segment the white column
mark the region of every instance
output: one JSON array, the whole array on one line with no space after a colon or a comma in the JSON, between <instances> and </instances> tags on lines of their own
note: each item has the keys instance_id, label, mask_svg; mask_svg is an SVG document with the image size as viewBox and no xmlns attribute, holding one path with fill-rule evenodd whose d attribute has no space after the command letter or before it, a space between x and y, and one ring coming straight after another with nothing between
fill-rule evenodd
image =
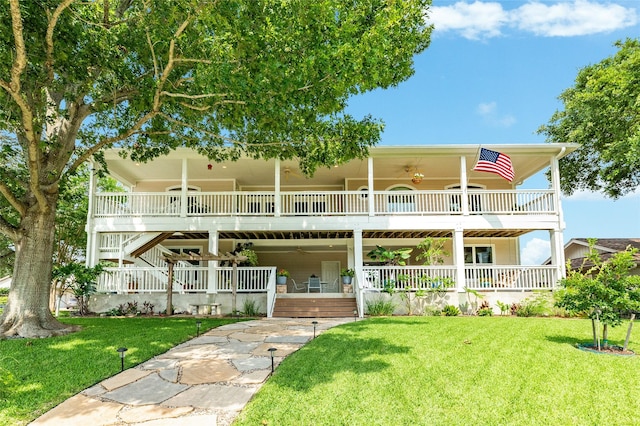
<instances>
[{"instance_id":1,"label":"white column","mask_svg":"<svg viewBox=\"0 0 640 426\"><path fill-rule=\"evenodd\" d=\"M551 184L553 191L553 195L554 205L558 219L558 230L550 230L550 236L552 251L552 261L556 266L558 279L566 277L565 262L563 235L563 231L566 227L564 220L561 202L560 176L558 158L564 151L564 147L558 156L551 156L550 161L550 172ZM555 249L555 259L553 255Z\"/></svg>"},{"instance_id":2,"label":"white column","mask_svg":"<svg viewBox=\"0 0 640 426\"><path fill-rule=\"evenodd\" d=\"M207 293L218 293L218 278L217 269L220 261L208 261L208 265L207 270L208 274ZM214 254L218 254L219 249L218 228L209 229L208 252Z\"/></svg>"},{"instance_id":3,"label":"white column","mask_svg":"<svg viewBox=\"0 0 640 426\"><path fill-rule=\"evenodd\" d=\"M363 317L364 313L364 302L363 293L360 293L361 285L364 281L363 264L363 254L362 229L354 229L353 234L353 270L354 268L356 278L353 283L353 290L356 295L356 300L359 301L358 312L360 317Z\"/></svg>"},{"instance_id":4,"label":"white column","mask_svg":"<svg viewBox=\"0 0 640 426\"><path fill-rule=\"evenodd\" d=\"M558 280L566 277L565 259L563 239L563 232L555 230L550 230L549 233L550 237L551 255L551 262L556 268Z\"/></svg>"},{"instance_id":5,"label":"white column","mask_svg":"<svg viewBox=\"0 0 640 426\"><path fill-rule=\"evenodd\" d=\"M180 217L186 217L187 213L187 200L188 178L188 170L187 159L183 157L182 161L182 165L181 188L181 204Z\"/></svg>"},{"instance_id":6,"label":"white column","mask_svg":"<svg viewBox=\"0 0 640 426\"><path fill-rule=\"evenodd\" d=\"M460 157L460 187L462 192L461 199L461 206L463 215L465 216L469 215L469 211L467 179L467 171L466 158L463 154Z\"/></svg>"},{"instance_id":7,"label":"white column","mask_svg":"<svg viewBox=\"0 0 640 426\"><path fill-rule=\"evenodd\" d=\"M374 216L375 207L374 192L374 175L373 158L368 156L367 169L367 176L368 184L367 182L368 190L368 212L369 216Z\"/></svg>"},{"instance_id":8,"label":"white column","mask_svg":"<svg viewBox=\"0 0 640 426\"><path fill-rule=\"evenodd\" d=\"M89 162L89 195L88 202L87 223L84 231L87 233L86 256L85 264L89 267L96 265L98 263L97 246L97 234L93 230L94 220L93 222L94 212L95 195L97 186L94 172L94 162Z\"/></svg>"},{"instance_id":9,"label":"white column","mask_svg":"<svg viewBox=\"0 0 640 426\"><path fill-rule=\"evenodd\" d=\"M464 288L466 284L465 267L463 227L459 223L453 233L453 253L454 263L456 267L456 287L458 292L465 292Z\"/></svg>"},{"instance_id":10,"label":"white column","mask_svg":"<svg viewBox=\"0 0 640 426\"><path fill-rule=\"evenodd\" d=\"M281 172L281 164L279 159L275 159L275 166L274 171L275 175L274 194L275 199L274 200L274 213L275 217L281 217L281 197L280 193L281 189L281 178L280 180Z\"/></svg>"}]
</instances>

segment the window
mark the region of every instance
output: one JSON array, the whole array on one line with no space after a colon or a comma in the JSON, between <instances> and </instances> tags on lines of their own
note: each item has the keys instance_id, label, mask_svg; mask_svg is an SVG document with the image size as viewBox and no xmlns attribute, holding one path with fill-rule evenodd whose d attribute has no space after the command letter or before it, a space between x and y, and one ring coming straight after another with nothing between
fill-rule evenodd
<instances>
[{"instance_id":1,"label":"window","mask_svg":"<svg viewBox=\"0 0 640 426\"><path fill-rule=\"evenodd\" d=\"M494 264L494 255L492 246L482 246L464 246L464 256L466 264Z\"/></svg>"},{"instance_id":2,"label":"window","mask_svg":"<svg viewBox=\"0 0 640 426\"><path fill-rule=\"evenodd\" d=\"M414 189L404 186L399 186L388 189L391 191L398 191L398 194L388 195L387 200L387 206L388 212L394 213L411 212L416 211L415 202L415 195L410 192Z\"/></svg>"},{"instance_id":3,"label":"window","mask_svg":"<svg viewBox=\"0 0 640 426\"><path fill-rule=\"evenodd\" d=\"M481 203L481 198L480 194L468 194L469 212L478 212L482 210ZM461 211L461 202L460 195L451 195L450 206L450 211ZM485 187L477 185L468 185L467 188L471 190L478 189L486 189ZM461 189L460 185L450 185L444 189Z\"/></svg>"}]
</instances>

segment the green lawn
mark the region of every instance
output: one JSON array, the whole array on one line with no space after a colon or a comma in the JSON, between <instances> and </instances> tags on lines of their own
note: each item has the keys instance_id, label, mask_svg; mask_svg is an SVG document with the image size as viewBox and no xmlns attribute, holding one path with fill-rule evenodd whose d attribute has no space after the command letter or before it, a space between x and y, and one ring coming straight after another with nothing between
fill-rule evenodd
<instances>
[{"instance_id":1,"label":"green lawn","mask_svg":"<svg viewBox=\"0 0 640 426\"><path fill-rule=\"evenodd\" d=\"M589 341L591 328L589 320L542 318L491 317L392 317L364 320L330 330L286 359L243 412L234 425L548 425L637 424L640 417L640 359L588 353L575 348L574 343ZM627 327L618 327L610 332L611 341L620 345ZM638 351L638 337L629 344Z\"/></svg>"},{"instance_id":2,"label":"green lawn","mask_svg":"<svg viewBox=\"0 0 640 426\"><path fill-rule=\"evenodd\" d=\"M63 318L62 322L82 325L82 331L66 336L47 339L20 339L0 340L0 425L10 425L25 424L76 393L120 371L120 361L116 349L122 346L127 347L125 368L129 368L169 349L177 344L194 337L196 333L194 318L141 318ZM232 321L223 319L203 318L201 332Z\"/></svg>"}]
</instances>

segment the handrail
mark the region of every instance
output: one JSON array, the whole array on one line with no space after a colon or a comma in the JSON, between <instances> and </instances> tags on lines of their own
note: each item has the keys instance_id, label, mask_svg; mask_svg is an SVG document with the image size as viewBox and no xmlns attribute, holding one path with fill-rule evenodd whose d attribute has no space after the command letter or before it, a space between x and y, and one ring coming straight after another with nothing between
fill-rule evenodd
<instances>
[{"instance_id":1,"label":"handrail","mask_svg":"<svg viewBox=\"0 0 640 426\"><path fill-rule=\"evenodd\" d=\"M216 216L332 216L369 215L368 195L358 191L314 191L280 192L280 204L275 202L276 193L269 191L250 192L246 191L229 191L225 192L190 192L187 197L186 216L191 217ZM439 190L417 191L373 191L373 215L379 216L402 215L461 215L465 212L462 201L462 190ZM554 190L469 190L467 196L468 214L499 214L520 215L557 213L558 207L554 201ZM94 216L98 218L105 217L145 217L166 216L181 217L180 198L174 193L131 192L127 193L100 193L92 195L96 198ZM276 211L277 203L281 210Z\"/></svg>"}]
</instances>

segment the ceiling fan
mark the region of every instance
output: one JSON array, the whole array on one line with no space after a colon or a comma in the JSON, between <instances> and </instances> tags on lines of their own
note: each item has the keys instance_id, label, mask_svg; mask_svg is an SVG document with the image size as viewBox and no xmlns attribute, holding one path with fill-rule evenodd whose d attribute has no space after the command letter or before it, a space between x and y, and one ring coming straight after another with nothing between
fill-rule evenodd
<instances>
[{"instance_id":1,"label":"ceiling fan","mask_svg":"<svg viewBox=\"0 0 640 426\"><path fill-rule=\"evenodd\" d=\"M283 176L284 174L285 181L288 181L291 176L297 177L298 178L302 178L303 176L299 173L288 167L286 167L282 170Z\"/></svg>"},{"instance_id":2,"label":"ceiling fan","mask_svg":"<svg viewBox=\"0 0 640 426\"><path fill-rule=\"evenodd\" d=\"M306 251L300 247L297 247L296 249L290 252L290 253L294 253L302 255L306 255L311 253L307 251Z\"/></svg>"}]
</instances>

